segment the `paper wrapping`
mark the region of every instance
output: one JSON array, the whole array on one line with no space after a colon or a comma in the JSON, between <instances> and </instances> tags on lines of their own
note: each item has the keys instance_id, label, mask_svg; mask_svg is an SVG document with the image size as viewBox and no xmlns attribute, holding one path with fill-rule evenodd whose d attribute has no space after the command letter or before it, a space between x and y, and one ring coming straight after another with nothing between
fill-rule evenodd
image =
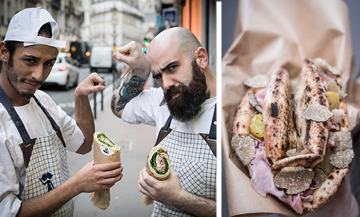
<instances>
[{"instance_id":1,"label":"paper wrapping","mask_svg":"<svg viewBox=\"0 0 360 217\"><path fill-rule=\"evenodd\" d=\"M120 150L115 150L113 153L111 150L105 151L101 148L101 143L97 141L96 136L99 132L95 132L93 136L94 145L93 149L94 155L94 164L100 164L109 163L113 162L120 161ZM92 198L91 201L93 205L99 208L104 210L107 209L110 203L110 189L105 189L103 190L94 192L89 196Z\"/></svg>"},{"instance_id":2,"label":"paper wrapping","mask_svg":"<svg viewBox=\"0 0 360 217\"><path fill-rule=\"evenodd\" d=\"M359 120L360 99L356 101L355 93L360 91L360 80L352 83L354 63L352 47L350 25L347 7L345 3L339 0L238 0L238 10L233 43L223 58L222 73L222 130L223 160L229 212L230 216L245 215L260 215L277 213L294 216L299 216L292 208L269 194L265 198L261 196L252 188L248 171L240 162L230 147L232 123L236 109L248 88L241 84L244 80L257 74L269 74L283 66L288 70L291 80L292 88L296 88L298 77L305 59L313 59L320 57L327 61L331 66L336 66L341 69L343 82L342 87L348 95L345 99L347 103L351 129Z\"/></svg>"}]
</instances>

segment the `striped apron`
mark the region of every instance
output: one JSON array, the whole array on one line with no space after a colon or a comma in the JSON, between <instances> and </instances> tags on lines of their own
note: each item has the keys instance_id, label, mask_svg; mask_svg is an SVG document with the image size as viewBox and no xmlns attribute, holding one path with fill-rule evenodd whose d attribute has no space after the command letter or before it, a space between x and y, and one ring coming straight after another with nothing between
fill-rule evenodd
<instances>
[{"instance_id":1,"label":"striped apron","mask_svg":"<svg viewBox=\"0 0 360 217\"><path fill-rule=\"evenodd\" d=\"M186 133L173 130L170 127L172 117L169 117L166 123L159 133L155 146L159 144L163 146L167 149L172 167L173 167L179 178L182 188L195 195L217 201L216 200L216 149L216 105L215 108L212 123L209 134ZM152 216L166 216L170 217L177 216L193 216L173 206L168 205L155 201Z\"/></svg>"},{"instance_id":2,"label":"striped apron","mask_svg":"<svg viewBox=\"0 0 360 217\"><path fill-rule=\"evenodd\" d=\"M20 145L24 159L24 166L19 172L19 195L17 195L20 200L24 201L41 196L45 194L63 183L69 179L68 165L67 160L66 146L61 133L60 129L48 112L37 99L33 96L37 104L43 111L51 123L53 128L52 132L48 136L31 139L21 120L4 91L0 85L0 101L6 109L17 129L23 141ZM50 216L61 217L73 216L74 207L72 199Z\"/></svg>"}]
</instances>

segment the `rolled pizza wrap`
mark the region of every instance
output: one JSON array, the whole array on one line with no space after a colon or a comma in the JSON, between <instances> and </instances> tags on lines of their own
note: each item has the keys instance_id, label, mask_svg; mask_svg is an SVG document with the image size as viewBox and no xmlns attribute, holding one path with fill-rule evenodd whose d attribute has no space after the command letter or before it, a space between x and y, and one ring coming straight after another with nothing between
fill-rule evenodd
<instances>
[{"instance_id":1,"label":"rolled pizza wrap","mask_svg":"<svg viewBox=\"0 0 360 217\"><path fill-rule=\"evenodd\" d=\"M168 154L166 148L160 145L159 145L152 148L148 155L146 165L146 169L149 174L158 180L166 180L170 175L171 166ZM153 199L152 198L145 195L144 195L142 199L141 200L145 205L149 205L153 203Z\"/></svg>"},{"instance_id":2,"label":"rolled pizza wrap","mask_svg":"<svg viewBox=\"0 0 360 217\"><path fill-rule=\"evenodd\" d=\"M120 160L121 147L119 147L109 138L103 133L99 132L95 132L93 136L94 144L94 164L101 164L115 162ZM90 195L93 205L99 208L104 210L108 208L110 199L110 189L107 189L103 190L94 192Z\"/></svg>"}]
</instances>

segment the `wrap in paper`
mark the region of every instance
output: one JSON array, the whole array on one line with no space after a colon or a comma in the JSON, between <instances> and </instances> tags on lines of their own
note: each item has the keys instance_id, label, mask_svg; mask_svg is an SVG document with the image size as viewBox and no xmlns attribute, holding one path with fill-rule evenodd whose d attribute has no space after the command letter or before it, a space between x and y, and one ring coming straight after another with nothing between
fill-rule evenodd
<instances>
[{"instance_id":1,"label":"wrap in paper","mask_svg":"<svg viewBox=\"0 0 360 217\"><path fill-rule=\"evenodd\" d=\"M93 136L94 146L93 148L94 152L94 164L101 164L115 162L120 160L121 147L116 146L116 144L111 141L106 135L100 132L95 132ZM104 210L108 208L110 199L110 189L107 189L103 190L94 192L90 195L93 205L99 208ZM110 147L106 145L102 142L99 140L103 139L113 146L114 147Z\"/></svg>"},{"instance_id":2,"label":"wrap in paper","mask_svg":"<svg viewBox=\"0 0 360 217\"><path fill-rule=\"evenodd\" d=\"M169 157L166 148L160 145L159 145L152 148L148 155L146 165L146 169L149 174L155 178L159 180L166 180L170 175L171 166ZM159 173L154 163L156 164L155 159L161 154L165 164L165 169L164 173ZM144 195L141 200L142 204L149 205L153 203L153 199L150 197L146 195Z\"/></svg>"},{"instance_id":3,"label":"wrap in paper","mask_svg":"<svg viewBox=\"0 0 360 217\"><path fill-rule=\"evenodd\" d=\"M258 74L265 74L283 67L289 72L292 87L296 89L302 65L305 59L313 59L320 57L325 60L332 66L337 66L342 72L341 76L343 80L342 86L344 91L348 94L346 98L351 129L355 126L359 119L359 113L356 107L360 108L360 102L355 100L355 89L359 91L360 87L351 81L354 63L347 5L343 2L336 0L305 0L299 1L277 0L239 0L234 41L223 59L222 76L222 111L223 115L222 130L223 160L229 212L230 216L247 215L260 215L276 213L294 216L298 216L291 207L283 203L273 196L269 195L265 198L261 196L252 188L248 171L240 162L230 147L232 123L236 109L247 89L243 84L244 80Z\"/></svg>"}]
</instances>

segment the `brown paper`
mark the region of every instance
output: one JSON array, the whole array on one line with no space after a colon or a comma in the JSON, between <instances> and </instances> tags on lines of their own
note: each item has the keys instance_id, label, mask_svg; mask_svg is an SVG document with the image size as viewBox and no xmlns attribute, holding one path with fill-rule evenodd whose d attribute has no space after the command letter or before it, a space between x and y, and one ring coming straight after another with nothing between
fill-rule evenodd
<instances>
[{"instance_id":1,"label":"brown paper","mask_svg":"<svg viewBox=\"0 0 360 217\"><path fill-rule=\"evenodd\" d=\"M101 147L105 147L99 141L98 142L96 137L99 132L95 132L93 136L94 145L93 149L94 153L94 164L100 164L109 163L113 162L120 161L120 157L121 149L112 151L110 149L106 151L102 150ZM110 189L105 189L103 190L94 192L88 197L92 198L91 201L93 205L103 210L107 209L110 204Z\"/></svg>"},{"instance_id":2,"label":"brown paper","mask_svg":"<svg viewBox=\"0 0 360 217\"><path fill-rule=\"evenodd\" d=\"M230 146L233 118L237 107L247 89L242 83L246 79L257 74L270 73L282 67L288 70L292 84L296 85L305 58L313 59L320 57L325 60L332 66L336 66L341 69L343 81L342 85L345 92L349 94L346 98L352 129L359 117L359 102L355 98L355 90L360 91L360 80L357 85L352 83L353 68L354 64L348 10L344 2L337 0L304 0L300 1L278 0L240 0L238 6L238 12L236 21L234 42L224 57L223 61L222 84L222 104L223 120L222 124L223 134L223 154L225 181L227 191L229 212L230 216L256 214L261 215L275 213L297 216L290 206L284 204L276 198L268 194L266 198L262 197L252 188L248 172L234 154Z\"/></svg>"}]
</instances>

